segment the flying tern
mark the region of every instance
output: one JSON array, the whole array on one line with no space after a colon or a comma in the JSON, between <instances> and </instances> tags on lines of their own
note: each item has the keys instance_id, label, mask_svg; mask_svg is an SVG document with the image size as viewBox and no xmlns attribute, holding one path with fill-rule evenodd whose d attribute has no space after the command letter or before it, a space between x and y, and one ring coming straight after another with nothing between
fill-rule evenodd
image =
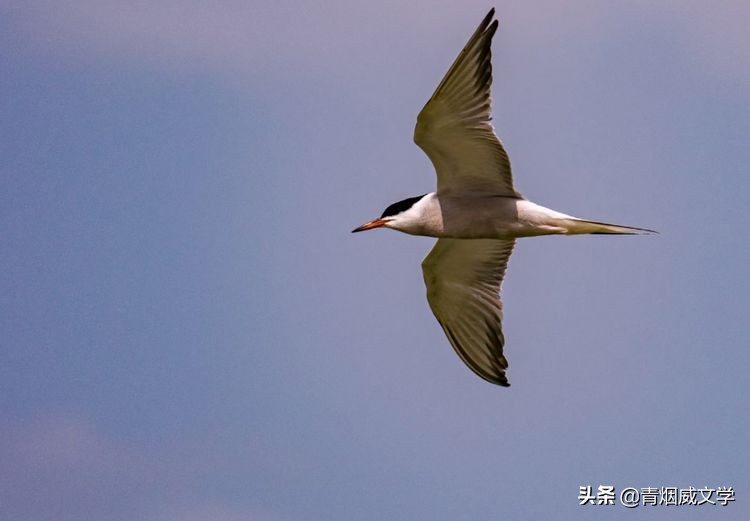
<instances>
[{"instance_id":1,"label":"flying tern","mask_svg":"<svg viewBox=\"0 0 750 521\"><path fill-rule=\"evenodd\" d=\"M651 234L653 230L611 224L578 218L536 204L523 197L514 187L509 158L490 121L492 72L491 59L491 41L498 27L494 7L480 23L418 116L413 141L429 156L437 175L437 191L399 201L387 207L380 217L352 230L358 232L384 227L410 234L439 238L422 264L429 305L455 351L467 366L483 379L501 386L510 386L506 374L508 363L503 353L505 340L502 329L502 304L499 292L516 238L556 234Z\"/></svg>"}]
</instances>

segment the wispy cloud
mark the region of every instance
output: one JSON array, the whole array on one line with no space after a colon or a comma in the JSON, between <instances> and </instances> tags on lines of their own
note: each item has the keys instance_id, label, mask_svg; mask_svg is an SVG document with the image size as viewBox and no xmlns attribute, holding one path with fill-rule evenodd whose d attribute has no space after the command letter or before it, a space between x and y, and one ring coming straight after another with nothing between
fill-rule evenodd
<instances>
[{"instance_id":1,"label":"wispy cloud","mask_svg":"<svg viewBox=\"0 0 750 521\"><path fill-rule=\"evenodd\" d=\"M357 52L354 43L364 27L374 31L371 15L385 16L387 9L378 11L373 7L332 3L316 5L293 2L224 2L221 7L196 1L176 2L120 2L82 0L75 2L40 2L13 7L12 12L16 23L37 49L69 56L91 54L122 59L127 58L159 62L175 67L209 67L224 71L259 74L269 69L278 72L288 66L302 66L314 58L321 62ZM334 33L345 38L333 38Z\"/></svg>"},{"instance_id":2,"label":"wispy cloud","mask_svg":"<svg viewBox=\"0 0 750 521\"><path fill-rule=\"evenodd\" d=\"M18 40L23 49L44 57L57 66L76 69L92 63L107 70L145 69L156 74L197 74L240 83L245 88L273 93L288 92L289 86L303 89L320 85L330 92L340 85L351 85L360 91L372 85L375 92L382 93L382 82L414 72L415 62L424 64L432 83L445 65L446 57L455 54L468 34L489 7L486 3L465 4L424 2L336 2L301 3L289 0L252 2L227 1L218 6L197 1L127 2L80 0L62 3L47 1L19 4L10 10ZM518 26L514 38L521 38L536 46L552 45L560 36L555 24L570 13L554 1L545 1L541 8L549 15L537 18L533 9L513 7L500 14L503 24ZM586 25L577 19L577 39L598 26L595 22L601 9L590 9L585 12Z\"/></svg>"},{"instance_id":3,"label":"wispy cloud","mask_svg":"<svg viewBox=\"0 0 750 521\"><path fill-rule=\"evenodd\" d=\"M90 424L70 415L38 416L20 423L7 424L0 429L0 493L4 513L8 518L33 520L52 517L61 512L72 515L90 512L107 519L107 506L112 504L112 490L119 490L124 494L132 494L148 482L148 472L143 472L146 461L126 445L105 437Z\"/></svg>"},{"instance_id":4,"label":"wispy cloud","mask_svg":"<svg viewBox=\"0 0 750 521\"><path fill-rule=\"evenodd\" d=\"M145 62L169 69L208 70L255 80L264 76L292 78L314 69L332 73L343 63L371 67L373 52L368 52L369 45L389 45L394 53L405 45L429 38L438 46L444 42L452 49L461 42L445 42L444 34L461 23L469 27L488 9L486 3L441 5L388 1L379 4L326 2L312 4L287 1L273 2L224 2L219 6L196 1L130 2L80 0L75 2L42 2L24 3L5 9L33 48L75 61L85 56ZM743 23L750 15L750 6L743 2L721 2L717 4L694 2L673 2L614 5L597 2L565 2L541 0L500 6L500 21L514 31L515 42L520 38L535 46L554 46L562 38L588 40L605 37L612 29L635 19L652 20L663 25L665 32L684 44L697 64L707 71L746 75L745 65L750 63L750 39Z\"/></svg>"},{"instance_id":5,"label":"wispy cloud","mask_svg":"<svg viewBox=\"0 0 750 521\"><path fill-rule=\"evenodd\" d=\"M117 519L145 519L155 521L179 520L192 521L286 521L290 519L263 507L220 503L202 496L198 491L204 488L207 477L228 470L233 464L224 456L215 454L210 443L195 445L182 439L166 440L162 443L141 445L116 439L105 434L91 423L73 415L40 416L21 422L0 426L0 512L9 519L72 519L76 518ZM248 454L237 455L244 461L248 472L253 472L252 461L258 451L249 447L250 465L246 460Z\"/></svg>"},{"instance_id":6,"label":"wispy cloud","mask_svg":"<svg viewBox=\"0 0 750 521\"><path fill-rule=\"evenodd\" d=\"M266 512L260 509L250 511L223 506L209 505L185 505L181 506L172 506L146 517L145 521L173 521L177 520L184 521L288 521L287 517L280 517L277 513Z\"/></svg>"},{"instance_id":7,"label":"wispy cloud","mask_svg":"<svg viewBox=\"0 0 750 521\"><path fill-rule=\"evenodd\" d=\"M127 468L134 460L125 445L120 445L104 437L90 425L72 416L54 415L37 417L25 422L5 426L0 431L4 443L0 447L0 457L3 463L0 467L3 476L12 473L30 476L75 471L99 472L107 470L113 472Z\"/></svg>"}]
</instances>

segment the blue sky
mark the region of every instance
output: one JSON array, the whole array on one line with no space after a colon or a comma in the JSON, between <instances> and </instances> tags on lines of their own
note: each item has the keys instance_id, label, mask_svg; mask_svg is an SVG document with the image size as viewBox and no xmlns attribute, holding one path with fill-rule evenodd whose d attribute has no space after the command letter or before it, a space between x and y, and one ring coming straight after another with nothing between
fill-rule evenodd
<instances>
[{"instance_id":1,"label":"blue sky","mask_svg":"<svg viewBox=\"0 0 750 521\"><path fill-rule=\"evenodd\" d=\"M501 25L494 42L494 123L510 154L519 191L540 204L582 217L658 229L657 237L558 237L520 240L511 259L504 294L510 390L478 380L456 357L426 304L419 265L433 241L380 230L352 236L350 229L378 215L389 203L434 189L432 165L411 140L416 115L489 6L481 3L245 2L82 2L4 2L0 7L0 385L0 518L17 520L278 521L417 519L631 519L639 514L620 506L578 506L580 485L735 487L737 502L724 507L651 507L652 519L742 519L750 515L747 440L750 436L747 244L750 148L750 39L745 26L750 10L743 2L520 2L496 5Z\"/></svg>"}]
</instances>

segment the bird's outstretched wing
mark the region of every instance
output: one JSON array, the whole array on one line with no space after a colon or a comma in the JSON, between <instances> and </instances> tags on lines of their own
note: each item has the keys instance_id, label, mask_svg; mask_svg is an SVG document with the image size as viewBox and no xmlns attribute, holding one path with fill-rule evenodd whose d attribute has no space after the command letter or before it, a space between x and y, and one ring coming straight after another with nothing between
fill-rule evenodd
<instances>
[{"instance_id":1,"label":"bird's outstretched wing","mask_svg":"<svg viewBox=\"0 0 750 521\"><path fill-rule=\"evenodd\" d=\"M449 193L453 191L464 193L473 191L505 196L521 196L514 190L509 159L490 122L492 70L491 59L491 40L498 26L498 20L491 21L494 15L494 7L478 27L418 116L413 140L429 157L436 169L438 193Z\"/></svg>"},{"instance_id":2,"label":"bird's outstretched wing","mask_svg":"<svg viewBox=\"0 0 750 521\"><path fill-rule=\"evenodd\" d=\"M460 358L478 375L489 382L504 386L510 386L505 374L508 364L503 354L504 338L502 330L502 305L499 295L501 285L515 240L479 239L452 239L440 238L421 265L427 290L427 299L434 314Z\"/></svg>"}]
</instances>

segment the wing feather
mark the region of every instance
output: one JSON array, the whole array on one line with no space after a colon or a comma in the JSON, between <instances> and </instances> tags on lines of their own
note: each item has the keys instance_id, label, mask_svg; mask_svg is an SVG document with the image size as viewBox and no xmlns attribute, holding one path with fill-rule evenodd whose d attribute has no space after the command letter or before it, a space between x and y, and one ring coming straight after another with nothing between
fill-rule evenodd
<instances>
[{"instance_id":1,"label":"wing feather","mask_svg":"<svg viewBox=\"0 0 750 521\"><path fill-rule=\"evenodd\" d=\"M509 158L491 124L491 86L492 82L491 41L498 27L493 8L480 24L418 116L414 136L415 143L423 149L434 165L438 180L438 193L479 191L496 195L521 197L514 189Z\"/></svg>"},{"instance_id":2,"label":"wing feather","mask_svg":"<svg viewBox=\"0 0 750 521\"><path fill-rule=\"evenodd\" d=\"M422 264L429 305L457 354L469 368L485 380L503 386L510 386L505 374L508 364L503 352L505 340L502 330L502 305L499 295L502 282L514 244L514 240L479 239L452 239L440 238Z\"/></svg>"}]
</instances>

